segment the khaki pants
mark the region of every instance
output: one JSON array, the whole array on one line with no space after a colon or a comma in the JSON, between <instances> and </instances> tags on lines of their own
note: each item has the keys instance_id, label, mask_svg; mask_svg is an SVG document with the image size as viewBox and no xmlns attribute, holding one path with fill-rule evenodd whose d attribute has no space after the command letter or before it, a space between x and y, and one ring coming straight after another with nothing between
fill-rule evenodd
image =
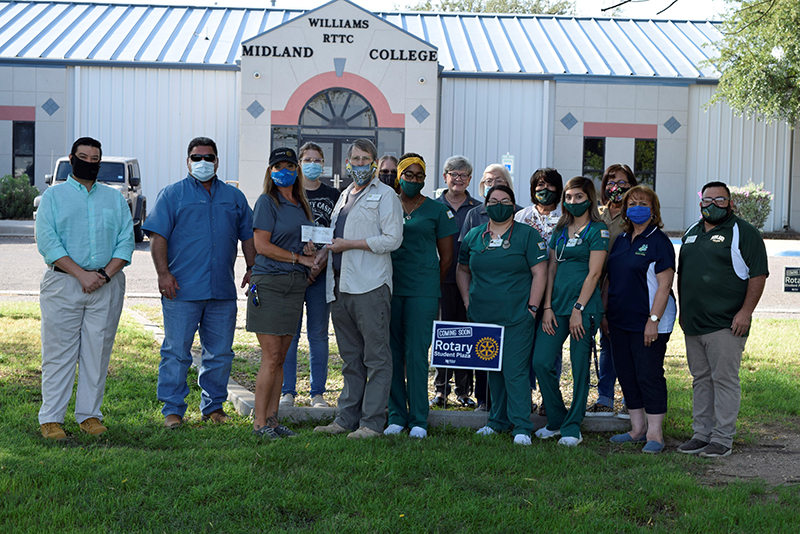
<instances>
[{"instance_id":1,"label":"khaki pants","mask_svg":"<svg viewBox=\"0 0 800 534\"><path fill-rule=\"evenodd\" d=\"M41 329L42 351L42 405L38 417L40 424L51 422L63 423L75 380L76 364L78 368L78 383L75 408L76 422L81 423L92 416L102 420L101 406L109 361L123 304L125 285L125 274L120 271L106 284L90 294L83 293L81 283L73 276L48 269L44 274L40 286Z\"/></svg>"},{"instance_id":2,"label":"khaki pants","mask_svg":"<svg viewBox=\"0 0 800 534\"><path fill-rule=\"evenodd\" d=\"M709 334L694 336L685 336L686 349L688 365L693 378L693 438L708 442L715 442L731 448L741 400L741 391L739 377L740 364L747 337L738 337L733 335L731 329L723 329Z\"/></svg>"}]
</instances>

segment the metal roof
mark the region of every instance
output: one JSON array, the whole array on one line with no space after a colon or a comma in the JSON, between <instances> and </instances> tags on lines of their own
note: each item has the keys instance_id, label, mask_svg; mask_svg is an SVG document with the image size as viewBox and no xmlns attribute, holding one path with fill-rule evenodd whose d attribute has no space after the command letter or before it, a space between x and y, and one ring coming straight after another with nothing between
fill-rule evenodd
<instances>
[{"instance_id":1,"label":"metal roof","mask_svg":"<svg viewBox=\"0 0 800 534\"><path fill-rule=\"evenodd\" d=\"M684 21L570 17L545 15L469 14L399 12L374 14L437 47L443 76L484 76L535 77L588 76L663 78L693 80L705 78L715 81L720 75L714 68L698 66L700 62L716 54L712 42L720 39L719 23L704 21ZM113 64L194 68L236 69L241 50L240 43L305 13L301 10L119 4L87 2L0 1L0 63L23 61L27 63L48 62L76 64Z\"/></svg>"}]
</instances>

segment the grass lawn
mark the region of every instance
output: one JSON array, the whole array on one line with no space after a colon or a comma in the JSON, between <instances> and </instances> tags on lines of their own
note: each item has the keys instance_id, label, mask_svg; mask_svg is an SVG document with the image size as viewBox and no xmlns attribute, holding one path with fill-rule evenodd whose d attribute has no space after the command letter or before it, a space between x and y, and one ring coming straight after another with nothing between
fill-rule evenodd
<instances>
[{"instance_id":1,"label":"grass lawn","mask_svg":"<svg viewBox=\"0 0 800 534\"><path fill-rule=\"evenodd\" d=\"M354 442L338 437L313 435L311 426L299 426L300 437L271 443L251 437L252 421L238 416L227 426L199 422L199 390L191 378L189 423L175 431L164 431L155 389L159 356L156 342L124 313L110 367L103 410L109 431L98 439L80 434L70 406L65 427L72 437L61 444L42 441L37 420L40 397L39 310L35 303L0 303L0 474L0 532L163 532L167 533L226 532L634 532L800 532L800 487L771 487L759 481L710 484L703 475L710 461L671 452L654 456L640 454L637 448L612 446L605 434L587 434L579 448L564 448L550 440L516 448L507 435L482 437L467 429L432 429L429 439L415 441L405 436ZM749 341L742 369L743 400L737 444L756 441L762 425L779 424L797 427L800 406L799 323L795 321L758 320ZM678 333L671 339L667 367L671 401L666 425L667 437L686 439L690 435L691 390Z\"/></svg>"}]
</instances>

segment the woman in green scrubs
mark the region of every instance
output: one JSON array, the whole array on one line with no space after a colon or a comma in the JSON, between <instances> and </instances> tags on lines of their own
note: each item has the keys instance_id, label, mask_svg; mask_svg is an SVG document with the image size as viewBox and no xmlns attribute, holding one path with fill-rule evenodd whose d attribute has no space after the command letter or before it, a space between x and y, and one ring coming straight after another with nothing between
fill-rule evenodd
<instances>
[{"instance_id":1,"label":"woman in green scrubs","mask_svg":"<svg viewBox=\"0 0 800 534\"><path fill-rule=\"evenodd\" d=\"M422 438L427 437L428 397L428 353L432 337L433 323L438 313L441 279L446 273L452 261L453 248L452 235L459 232L455 216L446 206L421 194L425 178L425 162L419 154L407 153L399 159L397 170L404 219L402 246L392 253L393 291L391 305L390 342L393 358L393 373L389 402L388 425L383 434L397 434L407 427L411 437Z\"/></svg>"},{"instance_id":2,"label":"woman in green scrubs","mask_svg":"<svg viewBox=\"0 0 800 534\"><path fill-rule=\"evenodd\" d=\"M488 373L491 402L488 425L478 430L478 434L485 435L512 430L515 444L530 445L532 431L529 380L530 361L535 331L535 316L546 285L546 247L537 231L526 224L515 224L513 217L515 202L514 193L507 185L496 185L487 192L485 205L490 220L468 232L462 241L456 280L467 310L469 321L504 326L502 371Z\"/></svg>"},{"instance_id":3,"label":"woman in green scrubs","mask_svg":"<svg viewBox=\"0 0 800 534\"><path fill-rule=\"evenodd\" d=\"M551 236L549 247L550 258L543 307L543 319L537 333L532 365L539 380L543 401L546 407L548 424L535 432L536 436L545 439L558 435L562 436L558 443L567 446L577 446L582 440L580 426L584 416L588 390L590 352L595 333L604 314L599 281L607 253L609 237L608 227L600 220L593 182L589 178L575 177L564 186L562 201L563 213ZM570 355L573 377L573 397L569 412L565 407L559 386L559 381L554 362L568 336L570 336Z\"/></svg>"}]
</instances>

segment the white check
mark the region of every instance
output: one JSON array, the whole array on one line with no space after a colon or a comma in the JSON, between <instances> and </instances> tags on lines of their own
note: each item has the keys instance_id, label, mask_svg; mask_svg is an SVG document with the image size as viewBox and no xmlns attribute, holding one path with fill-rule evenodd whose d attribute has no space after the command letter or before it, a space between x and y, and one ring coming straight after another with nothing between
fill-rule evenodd
<instances>
[{"instance_id":1,"label":"white check","mask_svg":"<svg viewBox=\"0 0 800 534\"><path fill-rule=\"evenodd\" d=\"M332 243L333 235L333 229L324 227L312 226L304 226L301 227L301 242L308 242L310 241L316 244L328 244Z\"/></svg>"}]
</instances>

